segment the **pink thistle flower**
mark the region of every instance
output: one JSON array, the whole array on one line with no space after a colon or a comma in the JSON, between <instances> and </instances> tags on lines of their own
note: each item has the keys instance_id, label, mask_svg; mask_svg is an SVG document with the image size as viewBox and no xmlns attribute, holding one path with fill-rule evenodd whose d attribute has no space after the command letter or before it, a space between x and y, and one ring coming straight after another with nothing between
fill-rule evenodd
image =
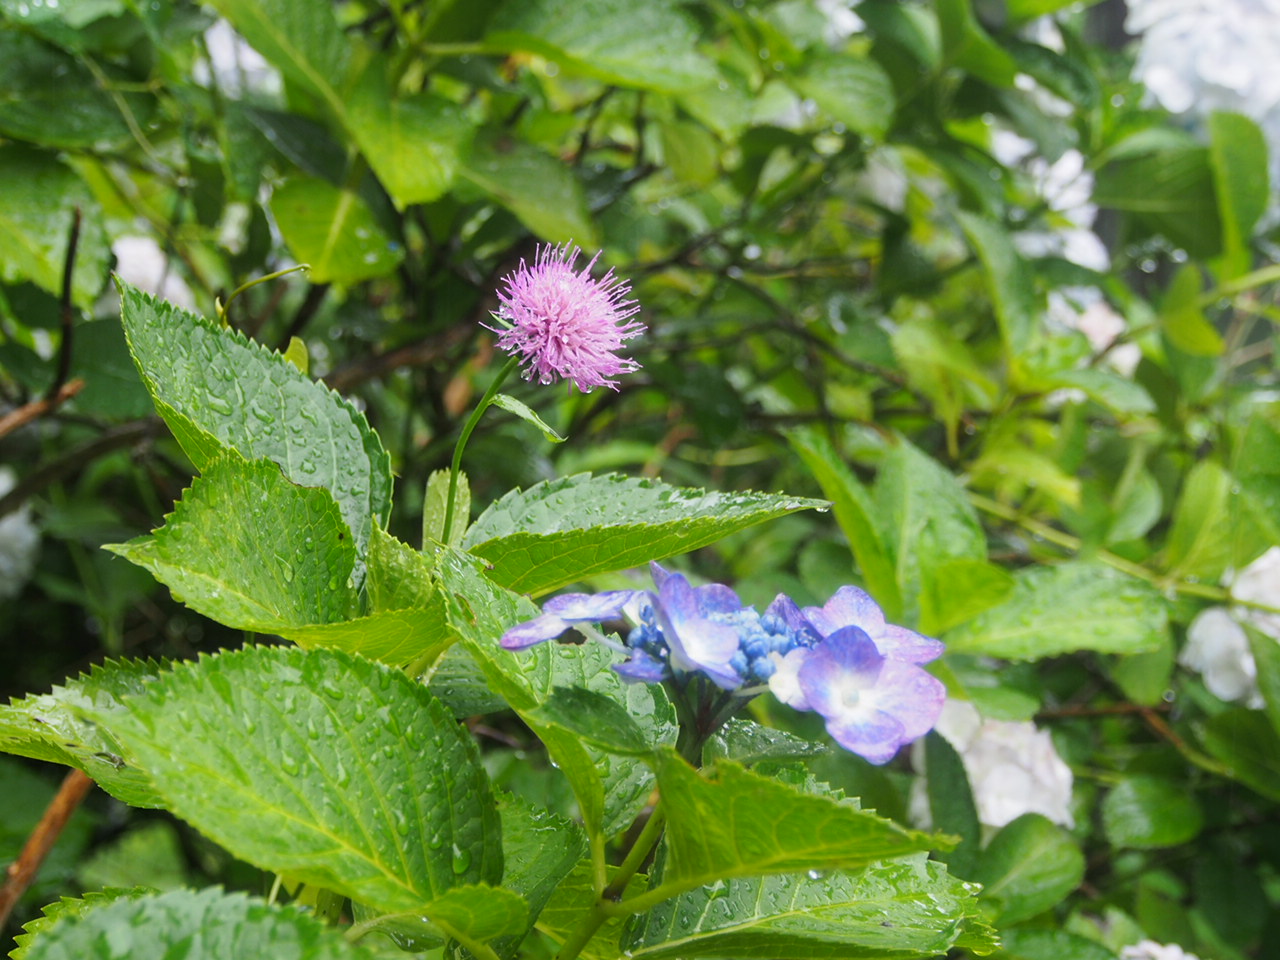
<instances>
[{"instance_id":1,"label":"pink thistle flower","mask_svg":"<svg viewBox=\"0 0 1280 960\"><path fill-rule=\"evenodd\" d=\"M615 355L625 341L641 334L646 326L631 318L641 310L636 301L625 299L631 288L628 281L614 276L612 269L597 280L589 275L599 256L598 252L579 273L573 267L581 249L567 243L561 246L539 246L532 269L522 259L518 270L502 279L505 288L498 290L500 306L494 317L502 328L489 327L499 334L498 346L524 363L524 376L548 385L558 379L571 379L583 393L601 385L617 390L615 375L640 369L639 362Z\"/></svg>"}]
</instances>

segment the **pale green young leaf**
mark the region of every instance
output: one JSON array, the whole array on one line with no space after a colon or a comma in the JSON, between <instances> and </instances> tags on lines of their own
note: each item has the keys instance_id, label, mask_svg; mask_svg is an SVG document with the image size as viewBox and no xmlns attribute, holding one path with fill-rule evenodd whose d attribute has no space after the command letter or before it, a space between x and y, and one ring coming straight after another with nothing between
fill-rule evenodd
<instances>
[{"instance_id":1,"label":"pale green young leaf","mask_svg":"<svg viewBox=\"0 0 1280 960\"><path fill-rule=\"evenodd\" d=\"M53 924L33 937L25 947L24 960L169 960L180 956L186 960L225 960L229 957L270 957L274 960L371 960L373 955L360 946L348 943L338 931L299 909L273 905L241 893L226 893L217 887L198 891L180 890L138 897L124 896L80 910L61 913Z\"/></svg>"},{"instance_id":2,"label":"pale green young leaf","mask_svg":"<svg viewBox=\"0 0 1280 960\"><path fill-rule=\"evenodd\" d=\"M1001 829L983 852L974 879L983 884L981 898L990 904L1002 925L1011 925L1035 916L1058 904L1079 885L1084 876L1085 862L1084 855L1067 831L1038 814L1028 813L1018 818Z\"/></svg>"},{"instance_id":3,"label":"pale green young leaf","mask_svg":"<svg viewBox=\"0 0 1280 960\"><path fill-rule=\"evenodd\" d=\"M611 474L600 476L581 475L540 483L526 490L513 490L490 506L469 529L465 544L471 552L492 564L491 578L516 591L539 595L575 582L591 574L622 569L697 549L742 529L800 510L827 506L823 501L754 492L722 493L669 486L658 481Z\"/></svg>"},{"instance_id":4,"label":"pale green young leaf","mask_svg":"<svg viewBox=\"0 0 1280 960\"><path fill-rule=\"evenodd\" d=\"M432 664L455 642L456 636L447 623L443 596L435 594L425 606L398 610L386 610L344 621L291 627L279 630L279 634L304 648L324 648L344 651L392 665L401 666L417 663Z\"/></svg>"},{"instance_id":5,"label":"pale green young leaf","mask_svg":"<svg viewBox=\"0 0 1280 960\"><path fill-rule=\"evenodd\" d=\"M403 610L427 606L436 592L432 578L433 559L386 532L380 525L375 524L369 547L366 585L370 607L374 612Z\"/></svg>"},{"instance_id":6,"label":"pale green young leaf","mask_svg":"<svg viewBox=\"0 0 1280 960\"><path fill-rule=\"evenodd\" d=\"M297 486L270 460L246 461L231 452L207 465L203 476L197 477L161 528L153 534L107 548L150 571L189 607L229 626L264 633L285 633L289 628L345 621L356 612L358 600L352 579L357 549L337 504L324 488Z\"/></svg>"},{"instance_id":7,"label":"pale green young leaf","mask_svg":"<svg viewBox=\"0 0 1280 960\"><path fill-rule=\"evenodd\" d=\"M743 718L733 718L716 732L704 746L703 759L707 764L723 758L748 766L767 760L789 760L818 756L826 753L828 748L825 744L802 739L786 732Z\"/></svg>"},{"instance_id":8,"label":"pale green young leaf","mask_svg":"<svg viewBox=\"0 0 1280 960\"><path fill-rule=\"evenodd\" d=\"M378 910L390 912L421 910L446 891L461 884L499 881L502 869L500 829L488 782L473 741L436 699L402 672L339 652L272 647L248 648L181 665L148 686L145 694L124 701L125 712L85 709L83 713L119 737L126 755L146 769L168 808L244 861L351 897Z\"/></svg>"},{"instance_id":9,"label":"pale green young leaf","mask_svg":"<svg viewBox=\"0 0 1280 960\"><path fill-rule=\"evenodd\" d=\"M107 717L124 711L123 699L140 693L162 670L161 663L136 661L108 661L44 694L34 694L0 706L0 751L79 768L115 798L139 808L164 806L145 769L123 759L121 747L110 734L110 723L90 723L81 716L81 711L89 708Z\"/></svg>"},{"instance_id":10,"label":"pale green young leaf","mask_svg":"<svg viewBox=\"0 0 1280 960\"><path fill-rule=\"evenodd\" d=\"M441 542L447 509L450 470L444 469L431 472L424 497L422 541L424 545ZM456 489L454 516L448 546L458 547L462 544L470 523L471 499L468 477L460 472Z\"/></svg>"},{"instance_id":11,"label":"pale green young leaf","mask_svg":"<svg viewBox=\"0 0 1280 960\"><path fill-rule=\"evenodd\" d=\"M994 933L981 918L976 898L967 885L948 875L945 866L919 857L874 864L857 871L732 879L680 895L637 918L626 935L625 948L637 960L694 957L728 957L767 960L840 960L861 957L907 960L946 953L954 945L985 954L996 945Z\"/></svg>"},{"instance_id":12,"label":"pale green young leaf","mask_svg":"<svg viewBox=\"0 0 1280 960\"><path fill-rule=\"evenodd\" d=\"M666 837L668 856L662 882L684 890L734 877L862 867L879 860L950 845L945 838L915 831L836 799L804 792L784 783L754 773L728 760L702 771L695 770L672 749L657 752L655 767L668 821Z\"/></svg>"},{"instance_id":13,"label":"pale green young leaf","mask_svg":"<svg viewBox=\"0 0 1280 960\"><path fill-rule=\"evenodd\" d=\"M403 249L387 235L364 200L355 191L336 186L323 179L311 177L294 177L275 189L271 198L271 209L287 244L298 261L308 263L313 282L349 284L390 274L404 257Z\"/></svg>"},{"instance_id":14,"label":"pale green young leaf","mask_svg":"<svg viewBox=\"0 0 1280 960\"><path fill-rule=\"evenodd\" d=\"M1017 71L1016 63L1011 56L990 37L976 17L969 0L939 0L935 6L945 60L947 64L956 66L997 87L1012 87Z\"/></svg>"},{"instance_id":15,"label":"pale green young leaf","mask_svg":"<svg viewBox=\"0 0 1280 960\"><path fill-rule=\"evenodd\" d=\"M521 401L506 394L498 393L493 398L494 405L513 414L538 428L549 442L556 443L564 442L566 438L562 436L549 425L533 410Z\"/></svg>"},{"instance_id":16,"label":"pale green young leaf","mask_svg":"<svg viewBox=\"0 0 1280 960\"><path fill-rule=\"evenodd\" d=\"M224 447L231 447L247 460L264 457L276 461L290 481L329 489L353 535L359 554L365 550L375 518L385 524L390 512L392 482L389 457L361 412L323 385L304 376L283 357L229 330L120 282L123 320L131 351L158 409L198 468L203 470ZM174 414L179 414L186 429L176 427Z\"/></svg>"},{"instance_id":17,"label":"pale green young leaf","mask_svg":"<svg viewBox=\"0 0 1280 960\"><path fill-rule=\"evenodd\" d=\"M544 56L577 73L619 85L666 91L686 90L716 81L715 69L697 50L698 30L692 18L672 0L656 0L638 5L624 0L510 0L494 16L485 43L502 51L527 51ZM656 37L663 38L659 45L651 41Z\"/></svg>"},{"instance_id":18,"label":"pale green young leaf","mask_svg":"<svg viewBox=\"0 0 1280 960\"><path fill-rule=\"evenodd\" d=\"M978 653L1012 659L1039 659L1079 650L1092 650L1111 653L1137 653L1157 648L1166 634L1168 621L1167 602L1153 586L1096 562L1070 561L1051 567L1030 567L1016 573L1013 591L1006 601L949 632L945 638L950 652Z\"/></svg>"}]
</instances>

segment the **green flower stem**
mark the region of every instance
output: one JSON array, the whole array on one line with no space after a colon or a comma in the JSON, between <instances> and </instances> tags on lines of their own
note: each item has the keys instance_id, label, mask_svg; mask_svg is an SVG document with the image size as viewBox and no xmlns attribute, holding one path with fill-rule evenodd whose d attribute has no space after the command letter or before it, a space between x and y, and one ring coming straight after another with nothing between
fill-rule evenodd
<instances>
[{"instance_id":1,"label":"green flower stem","mask_svg":"<svg viewBox=\"0 0 1280 960\"><path fill-rule=\"evenodd\" d=\"M446 545L449 541L452 529L456 502L458 479L464 449L472 433L503 383L519 363L518 358L512 357L500 370L466 422L455 447L451 464L445 519L440 540Z\"/></svg>"},{"instance_id":2,"label":"green flower stem","mask_svg":"<svg viewBox=\"0 0 1280 960\"><path fill-rule=\"evenodd\" d=\"M215 303L219 320L225 323L227 310L233 301L241 294L255 285L283 277L291 273L310 269L310 264L297 264L295 266L253 279L236 288L228 297L225 303L219 302Z\"/></svg>"}]
</instances>

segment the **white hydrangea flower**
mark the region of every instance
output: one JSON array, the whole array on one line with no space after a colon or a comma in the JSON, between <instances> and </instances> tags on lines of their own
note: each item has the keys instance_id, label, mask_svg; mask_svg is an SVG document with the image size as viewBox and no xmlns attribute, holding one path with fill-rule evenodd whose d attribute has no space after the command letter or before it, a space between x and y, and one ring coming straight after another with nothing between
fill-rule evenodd
<instances>
[{"instance_id":1,"label":"white hydrangea flower","mask_svg":"<svg viewBox=\"0 0 1280 960\"><path fill-rule=\"evenodd\" d=\"M232 98L242 97L246 93L260 94L265 97L276 97L282 92L283 86L280 73L241 37L227 20L218 20L204 34L210 62L196 61L194 72L196 82L207 86L213 78L223 93Z\"/></svg>"},{"instance_id":2,"label":"white hydrangea flower","mask_svg":"<svg viewBox=\"0 0 1280 960\"><path fill-rule=\"evenodd\" d=\"M1050 324L1061 329L1075 329L1084 334L1095 352L1106 350L1105 364L1123 376L1131 377L1142 357L1140 346L1135 343L1125 343L1113 346L1118 337L1129 328L1126 319L1114 310L1098 287L1065 287L1049 292L1047 315Z\"/></svg>"},{"instance_id":3,"label":"white hydrangea flower","mask_svg":"<svg viewBox=\"0 0 1280 960\"><path fill-rule=\"evenodd\" d=\"M1195 955L1188 953L1180 946L1173 944L1163 945L1151 940L1144 940L1136 944L1125 947L1121 952L1121 960L1200 960Z\"/></svg>"},{"instance_id":4,"label":"white hydrangea flower","mask_svg":"<svg viewBox=\"0 0 1280 960\"><path fill-rule=\"evenodd\" d=\"M169 260L154 238L140 235L119 237L111 246L117 261L115 271L120 278L144 291L155 295L189 310L196 311L196 300L185 280L173 270Z\"/></svg>"},{"instance_id":5,"label":"white hydrangea flower","mask_svg":"<svg viewBox=\"0 0 1280 960\"><path fill-rule=\"evenodd\" d=\"M31 518L30 508L26 505L0 519L0 600L7 600L17 596L30 578L34 570L40 543L40 531ZM16 485L16 475L9 467L0 467L0 496L7 494Z\"/></svg>"},{"instance_id":6,"label":"white hydrangea flower","mask_svg":"<svg viewBox=\"0 0 1280 960\"><path fill-rule=\"evenodd\" d=\"M980 822L990 827L1001 827L1027 813L1038 813L1063 826L1075 825L1070 809L1073 781L1072 771L1057 753L1048 732L1037 729L1033 723L983 719L971 702L947 699L935 728L959 753L971 786ZM922 777L912 796L912 813L919 822L927 821L927 800ZM916 769L923 769L923 749L917 745L914 753Z\"/></svg>"},{"instance_id":7,"label":"white hydrangea flower","mask_svg":"<svg viewBox=\"0 0 1280 960\"><path fill-rule=\"evenodd\" d=\"M1188 627L1187 640L1178 657L1178 663L1201 674L1208 690L1224 702L1244 702L1251 708L1260 708L1265 704L1258 688L1256 666L1242 622L1280 642L1280 614L1238 604L1230 608L1219 606L1205 609L1196 616ZM1280 609L1280 547L1272 547L1235 576L1229 574L1223 578L1234 599Z\"/></svg>"}]
</instances>

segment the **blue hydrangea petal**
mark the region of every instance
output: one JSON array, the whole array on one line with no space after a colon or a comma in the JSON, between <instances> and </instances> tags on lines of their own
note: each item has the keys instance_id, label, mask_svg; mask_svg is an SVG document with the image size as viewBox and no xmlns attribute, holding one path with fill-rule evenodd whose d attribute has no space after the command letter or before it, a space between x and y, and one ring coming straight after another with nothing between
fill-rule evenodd
<instances>
[{"instance_id":1,"label":"blue hydrangea petal","mask_svg":"<svg viewBox=\"0 0 1280 960\"><path fill-rule=\"evenodd\" d=\"M881 608L867 592L855 586L847 585L838 589L823 607L806 607L803 613L821 636L829 636L841 627L858 626L874 639L882 632L886 622Z\"/></svg>"},{"instance_id":2,"label":"blue hydrangea petal","mask_svg":"<svg viewBox=\"0 0 1280 960\"><path fill-rule=\"evenodd\" d=\"M713 583L698 587L694 591L697 603L699 614L704 617L716 614L725 614L737 612L743 609L743 605L737 594L730 588L722 584Z\"/></svg>"},{"instance_id":3,"label":"blue hydrangea petal","mask_svg":"<svg viewBox=\"0 0 1280 960\"><path fill-rule=\"evenodd\" d=\"M509 650L521 650L558 637L572 625L554 614L545 613L534 619L521 623L507 630L500 639L500 645Z\"/></svg>"},{"instance_id":4,"label":"blue hydrangea petal","mask_svg":"<svg viewBox=\"0 0 1280 960\"><path fill-rule=\"evenodd\" d=\"M837 743L846 749L877 765L885 764L895 756L903 742L903 727L897 719L889 714L878 710L866 710L854 715L828 718L826 722L827 731Z\"/></svg>"},{"instance_id":5,"label":"blue hydrangea petal","mask_svg":"<svg viewBox=\"0 0 1280 960\"><path fill-rule=\"evenodd\" d=\"M695 591L681 574L671 574L661 585L657 610L660 624L670 649L671 665L676 671L701 672L722 688L733 689L741 685L742 679L729 663L740 647L738 633L733 627L708 620L700 616Z\"/></svg>"},{"instance_id":6,"label":"blue hydrangea petal","mask_svg":"<svg viewBox=\"0 0 1280 960\"><path fill-rule=\"evenodd\" d=\"M636 650L628 660L623 663L613 665L613 669L627 682L637 682L656 683L666 679L670 674L667 664L640 650Z\"/></svg>"},{"instance_id":7,"label":"blue hydrangea petal","mask_svg":"<svg viewBox=\"0 0 1280 960\"><path fill-rule=\"evenodd\" d=\"M764 616L779 618L787 629L799 642L809 646L816 644L821 638L796 602L786 594L779 593L767 609Z\"/></svg>"},{"instance_id":8,"label":"blue hydrangea petal","mask_svg":"<svg viewBox=\"0 0 1280 960\"><path fill-rule=\"evenodd\" d=\"M802 691L811 708L827 717L839 717L860 709L863 700L876 685L886 661L866 632L857 627L843 627L810 650L798 672L798 680Z\"/></svg>"},{"instance_id":9,"label":"blue hydrangea petal","mask_svg":"<svg viewBox=\"0 0 1280 960\"><path fill-rule=\"evenodd\" d=\"M945 646L942 642L903 627L887 624L879 635L873 635L873 639L883 655L890 659L915 664L928 663L940 657L945 651Z\"/></svg>"},{"instance_id":10,"label":"blue hydrangea petal","mask_svg":"<svg viewBox=\"0 0 1280 960\"><path fill-rule=\"evenodd\" d=\"M946 687L936 678L914 664L889 659L882 671L875 691L874 702L877 709L891 715L903 726L901 746L925 735L936 724L946 698Z\"/></svg>"},{"instance_id":11,"label":"blue hydrangea petal","mask_svg":"<svg viewBox=\"0 0 1280 960\"><path fill-rule=\"evenodd\" d=\"M638 594L643 595L645 591L620 590L622 591L607 591L596 594L567 594L551 598L544 603L543 608L544 614L553 614L567 623L580 622L597 622L621 616L625 608Z\"/></svg>"},{"instance_id":12,"label":"blue hydrangea petal","mask_svg":"<svg viewBox=\"0 0 1280 960\"><path fill-rule=\"evenodd\" d=\"M652 579L656 587L660 590L667 579L672 573L655 561L651 561L649 566Z\"/></svg>"}]
</instances>

